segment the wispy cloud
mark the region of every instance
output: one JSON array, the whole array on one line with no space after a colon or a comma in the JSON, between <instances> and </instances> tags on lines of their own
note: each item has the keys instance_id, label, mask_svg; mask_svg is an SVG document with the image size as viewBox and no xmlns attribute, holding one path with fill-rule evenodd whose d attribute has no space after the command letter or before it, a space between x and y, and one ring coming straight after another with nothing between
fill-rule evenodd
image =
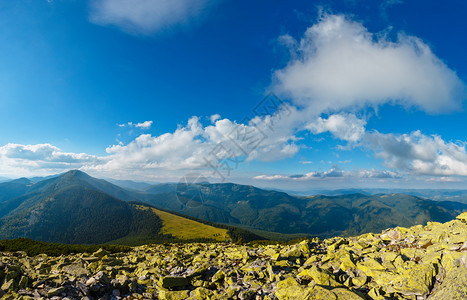
<instances>
[{"instance_id":1,"label":"wispy cloud","mask_svg":"<svg viewBox=\"0 0 467 300\"><path fill-rule=\"evenodd\" d=\"M90 18L92 22L102 25L110 25L115 26L127 32L135 34L150 34L176 26L189 23L207 9L212 4L219 1L209 0L91 0L91 14Z\"/></svg>"},{"instance_id":2,"label":"wispy cloud","mask_svg":"<svg viewBox=\"0 0 467 300\"><path fill-rule=\"evenodd\" d=\"M451 182L449 183L456 182L462 182L459 178L451 177L441 176L443 177L433 177L428 179L427 181L430 182Z\"/></svg>"},{"instance_id":3,"label":"wispy cloud","mask_svg":"<svg viewBox=\"0 0 467 300\"><path fill-rule=\"evenodd\" d=\"M353 171L343 170L337 166L335 166L329 170L323 171L317 171L311 172L304 174L284 175L280 174L268 175L265 174L256 176L252 179L260 180L275 181L273 180L290 181L314 181L322 179L343 178L351 178L355 179L370 178L384 179L391 178L399 178L402 176L398 173L393 171L387 170L365 169L361 169L357 171Z\"/></svg>"},{"instance_id":4,"label":"wispy cloud","mask_svg":"<svg viewBox=\"0 0 467 300\"><path fill-rule=\"evenodd\" d=\"M128 122L128 123L118 124L116 125L123 128L124 127L134 127L142 129L150 129L153 123L153 121L146 121L139 123Z\"/></svg>"}]
</instances>

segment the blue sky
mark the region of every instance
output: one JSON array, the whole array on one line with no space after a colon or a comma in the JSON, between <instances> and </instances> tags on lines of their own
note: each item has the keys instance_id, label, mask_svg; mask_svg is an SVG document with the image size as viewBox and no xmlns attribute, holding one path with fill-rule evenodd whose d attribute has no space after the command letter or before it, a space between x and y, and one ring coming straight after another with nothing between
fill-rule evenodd
<instances>
[{"instance_id":1,"label":"blue sky","mask_svg":"<svg viewBox=\"0 0 467 300\"><path fill-rule=\"evenodd\" d=\"M0 177L46 175L78 168L95 176L158 182L177 181L185 174L194 172L205 175L212 181L231 181L261 186L298 189L356 187L425 187L464 188L467 174L466 126L467 38L467 4L463 0L440 1L364 0L320 1L144 0L36 1L0 1Z\"/></svg>"}]
</instances>

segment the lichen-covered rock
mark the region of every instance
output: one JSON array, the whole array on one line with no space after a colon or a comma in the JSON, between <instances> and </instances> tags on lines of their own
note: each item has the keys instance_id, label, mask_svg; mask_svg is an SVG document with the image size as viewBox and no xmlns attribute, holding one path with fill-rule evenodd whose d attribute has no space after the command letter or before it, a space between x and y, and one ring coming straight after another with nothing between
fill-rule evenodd
<instances>
[{"instance_id":1,"label":"lichen-covered rock","mask_svg":"<svg viewBox=\"0 0 467 300\"><path fill-rule=\"evenodd\" d=\"M454 268L449 272L447 276L438 287L435 288L430 297L431 300L439 300L462 299L467 299L467 270L466 266L459 266Z\"/></svg>"},{"instance_id":2,"label":"lichen-covered rock","mask_svg":"<svg viewBox=\"0 0 467 300\"><path fill-rule=\"evenodd\" d=\"M335 280L335 279L333 275L327 272L322 270L318 267L314 265L309 269L307 269L298 274L300 276L308 276L313 279L316 283L317 284L324 286L330 286L334 287L342 285Z\"/></svg>"},{"instance_id":3,"label":"lichen-covered rock","mask_svg":"<svg viewBox=\"0 0 467 300\"><path fill-rule=\"evenodd\" d=\"M164 288L168 288L181 287L189 285L191 281L191 277L173 276L167 276L159 278L159 282L160 286Z\"/></svg>"},{"instance_id":4,"label":"lichen-covered rock","mask_svg":"<svg viewBox=\"0 0 467 300\"><path fill-rule=\"evenodd\" d=\"M465 223L467 223L467 212L465 212L456 217L456 219L461 221Z\"/></svg>"},{"instance_id":5,"label":"lichen-covered rock","mask_svg":"<svg viewBox=\"0 0 467 300\"><path fill-rule=\"evenodd\" d=\"M280 300L296 300L307 299L309 296L309 291L306 286L304 287L299 284L294 278L290 277L277 283L277 290L275 296Z\"/></svg>"},{"instance_id":6,"label":"lichen-covered rock","mask_svg":"<svg viewBox=\"0 0 467 300\"><path fill-rule=\"evenodd\" d=\"M392 284L394 288L394 291L398 292L404 295L413 295L424 296L428 294L433 283L433 280L436 275L436 270L433 264L418 264L400 274L394 278L394 282Z\"/></svg>"},{"instance_id":7,"label":"lichen-covered rock","mask_svg":"<svg viewBox=\"0 0 467 300\"><path fill-rule=\"evenodd\" d=\"M47 293L48 297L51 297L59 295L63 292L65 291L65 287L63 286L59 287L50 289Z\"/></svg>"},{"instance_id":8,"label":"lichen-covered rock","mask_svg":"<svg viewBox=\"0 0 467 300\"><path fill-rule=\"evenodd\" d=\"M101 249L98 250L92 254L92 256L100 258L102 258L107 255L110 254L109 252L101 248Z\"/></svg>"},{"instance_id":9,"label":"lichen-covered rock","mask_svg":"<svg viewBox=\"0 0 467 300\"><path fill-rule=\"evenodd\" d=\"M190 298L193 299L200 300L211 299L214 293L214 291L201 287L199 287L190 292Z\"/></svg>"},{"instance_id":10,"label":"lichen-covered rock","mask_svg":"<svg viewBox=\"0 0 467 300\"><path fill-rule=\"evenodd\" d=\"M360 295L352 291L345 288L334 288L336 289L332 289L332 291L337 297L337 299L356 300L363 300L364 298Z\"/></svg>"},{"instance_id":11,"label":"lichen-covered rock","mask_svg":"<svg viewBox=\"0 0 467 300\"><path fill-rule=\"evenodd\" d=\"M380 234L370 233L354 237L340 237L324 240L315 239L289 245L276 244L264 246L235 245L230 243L148 245L136 247L128 253L110 253L100 250L92 254L74 254L57 257L42 255L29 257L23 252L12 253L0 252L0 296L4 299L37 299L41 298L58 299L62 297L66 299L227 299L329 299L334 300L345 299L467 299L467 213L463 213L454 220L444 223L429 222L426 226L419 225L409 228L400 227L387 229Z\"/></svg>"},{"instance_id":12,"label":"lichen-covered rock","mask_svg":"<svg viewBox=\"0 0 467 300\"><path fill-rule=\"evenodd\" d=\"M159 291L159 299L164 300L184 300L188 298L189 296L189 292L188 290L174 291L163 290Z\"/></svg>"},{"instance_id":13,"label":"lichen-covered rock","mask_svg":"<svg viewBox=\"0 0 467 300\"><path fill-rule=\"evenodd\" d=\"M75 277L79 277L87 275L89 275L90 272L86 269L80 264L71 264L62 267L62 271L71 275Z\"/></svg>"}]
</instances>

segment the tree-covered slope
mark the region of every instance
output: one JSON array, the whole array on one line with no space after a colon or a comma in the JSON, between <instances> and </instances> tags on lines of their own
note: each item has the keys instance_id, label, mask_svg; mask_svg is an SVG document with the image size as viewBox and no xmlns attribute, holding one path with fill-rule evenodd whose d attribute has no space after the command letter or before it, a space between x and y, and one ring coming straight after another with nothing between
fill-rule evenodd
<instances>
[{"instance_id":1,"label":"tree-covered slope","mask_svg":"<svg viewBox=\"0 0 467 300\"><path fill-rule=\"evenodd\" d=\"M128 235L132 219L131 205L101 192L83 187L74 186L62 189L54 193L35 197L34 204L25 209L16 210L1 220L0 237L5 238L23 237L50 242L77 243L104 243Z\"/></svg>"},{"instance_id":2,"label":"tree-covered slope","mask_svg":"<svg viewBox=\"0 0 467 300\"><path fill-rule=\"evenodd\" d=\"M222 225L210 224L160 211L139 202L123 201L106 192L110 190L114 194L126 194L126 191L102 180L98 180L78 171L70 171L60 176L42 181L36 184L29 184L24 195L0 203L0 239L25 238L49 242L84 244L106 243L110 242L135 245L149 243L199 241L214 241L262 239L263 238L243 230L239 230L228 228Z\"/></svg>"},{"instance_id":3,"label":"tree-covered slope","mask_svg":"<svg viewBox=\"0 0 467 300\"><path fill-rule=\"evenodd\" d=\"M434 221L444 222L452 219L458 214L466 210L467 205L455 202L445 202L433 201L413 196L401 194L382 195L350 194L335 196L294 197L282 192L262 190L254 187L229 183L219 184L206 184L202 183L184 186L161 184L153 186L146 191L150 193L144 200L157 207L161 207L209 221L245 226L247 228L291 234L301 233L324 237L357 234L369 232L377 232L385 228L393 226L408 226Z\"/></svg>"}]
</instances>

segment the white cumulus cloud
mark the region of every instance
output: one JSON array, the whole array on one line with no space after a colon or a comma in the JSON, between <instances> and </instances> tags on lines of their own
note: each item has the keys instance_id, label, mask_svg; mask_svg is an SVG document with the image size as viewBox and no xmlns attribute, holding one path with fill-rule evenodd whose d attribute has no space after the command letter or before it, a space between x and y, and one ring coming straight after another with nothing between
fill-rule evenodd
<instances>
[{"instance_id":1,"label":"white cumulus cloud","mask_svg":"<svg viewBox=\"0 0 467 300\"><path fill-rule=\"evenodd\" d=\"M87 164L94 164L99 163L100 159L96 156L83 153L73 153L65 152L58 148L50 144L21 145L20 144L9 143L0 147L0 173L16 176L43 175L49 175L52 173L58 173L64 170L79 168Z\"/></svg>"},{"instance_id":2,"label":"white cumulus cloud","mask_svg":"<svg viewBox=\"0 0 467 300\"><path fill-rule=\"evenodd\" d=\"M315 134L319 134L325 132L331 132L335 137L345 141L353 142L357 142L362 138L365 133L365 129L366 121L362 119L357 118L354 114L342 113L330 115L326 120L320 117L313 121L314 122L309 122L306 126L306 128Z\"/></svg>"},{"instance_id":3,"label":"white cumulus cloud","mask_svg":"<svg viewBox=\"0 0 467 300\"><path fill-rule=\"evenodd\" d=\"M82 153L68 153L50 144L24 145L10 144L0 147L0 170L4 171L1 175L32 175L56 173L66 169L79 169L104 176L124 174L132 174L140 177L151 176L166 171L192 170L197 169L212 172L214 168L230 168L232 172L242 163L253 160L262 161L272 161L279 160L293 156L299 151L299 146L295 143L298 139L294 136L293 119L289 119L282 116L280 110L274 114L261 117L257 116L245 123L239 123L226 119L219 119L216 115L214 123L206 126L201 123L199 117L191 117L185 126L179 125L175 132L169 132L156 136L149 134L141 134L126 145L121 142L106 149L107 154L99 157ZM151 126L152 120L140 123L134 123L116 124L122 127L137 127L146 129ZM224 175L230 175L227 171Z\"/></svg>"},{"instance_id":4,"label":"white cumulus cloud","mask_svg":"<svg viewBox=\"0 0 467 300\"><path fill-rule=\"evenodd\" d=\"M278 114L263 119L258 117L245 124L240 124L227 119L219 119L211 125L203 126L198 117L191 117L186 126L180 126L174 131L155 136L148 134L141 135L129 143L109 146L106 150L108 154L103 163L96 165L90 165L86 169L103 172L108 172L116 170L148 171L163 170L184 170L219 167L218 162L224 163L223 168L228 167L234 169L243 162L252 160L267 161L278 160L293 156L299 149L295 142L295 138L291 132L290 127L286 133L283 127L278 126L276 131L272 130L264 120L276 123L285 122L285 118L279 120Z\"/></svg>"},{"instance_id":5,"label":"white cumulus cloud","mask_svg":"<svg viewBox=\"0 0 467 300\"><path fill-rule=\"evenodd\" d=\"M154 121L144 121L146 122L138 123L134 124L135 127L143 129L148 129L152 126L153 122Z\"/></svg>"},{"instance_id":6,"label":"white cumulus cloud","mask_svg":"<svg viewBox=\"0 0 467 300\"><path fill-rule=\"evenodd\" d=\"M407 134L398 135L392 134L383 134L375 131L366 135L365 140L368 147L376 151L376 157L383 159L386 165L391 168L406 171L412 174L447 176L452 176L456 175L467 176L467 155L465 142L446 142L441 137L436 135L430 136L425 135L418 131Z\"/></svg>"},{"instance_id":7,"label":"white cumulus cloud","mask_svg":"<svg viewBox=\"0 0 467 300\"><path fill-rule=\"evenodd\" d=\"M320 21L309 28L299 42L295 41L295 52L287 66L275 72L275 82L274 87L279 94L289 97L297 104L319 113L323 112L327 113L350 109L358 109L370 105L375 106L390 102L419 108L429 113L442 113L455 110L466 97L466 87L453 70L435 55L427 44L417 37L399 33L397 41L393 42L385 36L370 33L361 23L353 21L342 15L324 15ZM293 43L290 37L281 40L287 40L289 45Z\"/></svg>"},{"instance_id":8,"label":"white cumulus cloud","mask_svg":"<svg viewBox=\"0 0 467 300\"><path fill-rule=\"evenodd\" d=\"M219 120L221 117L219 114L214 114L210 116L210 119L211 123L215 123L215 121Z\"/></svg>"}]
</instances>

